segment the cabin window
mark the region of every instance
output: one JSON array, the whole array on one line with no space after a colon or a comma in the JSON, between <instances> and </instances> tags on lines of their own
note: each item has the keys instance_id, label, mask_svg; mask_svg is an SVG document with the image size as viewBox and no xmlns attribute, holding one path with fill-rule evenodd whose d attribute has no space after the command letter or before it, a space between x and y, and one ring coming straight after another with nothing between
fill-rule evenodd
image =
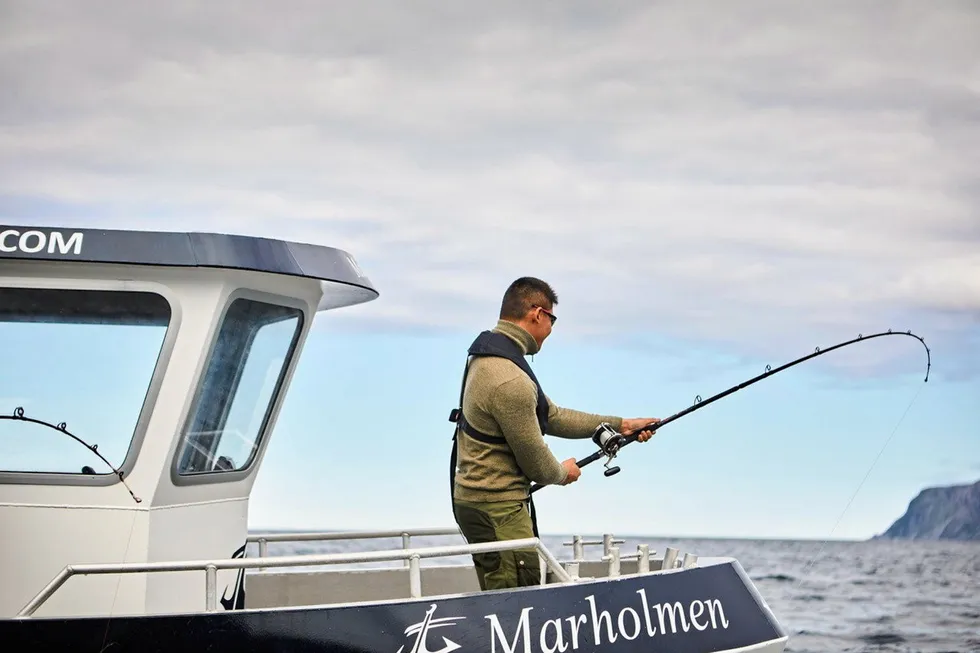
<instances>
[{"instance_id":1,"label":"cabin window","mask_svg":"<svg viewBox=\"0 0 980 653\"><path fill-rule=\"evenodd\" d=\"M250 464L256 453L281 387L302 327L303 314L300 309L240 297L231 303L223 320L207 365L192 413L185 428L177 465L178 475L189 475L242 470Z\"/></svg>"},{"instance_id":2,"label":"cabin window","mask_svg":"<svg viewBox=\"0 0 980 653\"><path fill-rule=\"evenodd\" d=\"M0 415L25 419L0 419L0 472L108 475L114 472L99 455L117 469L123 467L138 428L144 404L171 319L171 306L165 298L153 292L105 290L0 287L0 370ZM84 445L95 446L99 456Z\"/></svg>"}]
</instances>

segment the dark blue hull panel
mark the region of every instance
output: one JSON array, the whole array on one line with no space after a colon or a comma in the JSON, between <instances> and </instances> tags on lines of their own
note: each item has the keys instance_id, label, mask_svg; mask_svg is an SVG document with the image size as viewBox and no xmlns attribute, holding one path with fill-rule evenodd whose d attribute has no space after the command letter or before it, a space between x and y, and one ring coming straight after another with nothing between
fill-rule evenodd
<instances>
[{"instance_id":1,"label":"dark blue hull panel","mask_svg":"<svg viewBox=\"0 0 980 653\"><path fill-rule=\"evenodd\" d=\"M38 618L0 621L0 641L6 651L71 651L75 653L190 653L199 651L213 653L273 652L464 653L566 653L578 651L702 653L730 650L781 638L785 634L757 599L736 564L724 564L672 573L566 585L377 604L229 611L183 615L94 618Z\"/></svg>"}]
</instances>

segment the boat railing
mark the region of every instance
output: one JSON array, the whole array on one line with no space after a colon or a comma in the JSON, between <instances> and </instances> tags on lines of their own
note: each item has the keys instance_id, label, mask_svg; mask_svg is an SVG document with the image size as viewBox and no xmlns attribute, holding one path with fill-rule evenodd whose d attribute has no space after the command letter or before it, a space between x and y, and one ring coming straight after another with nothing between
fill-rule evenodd
<instances>
[{"instance_id":1,"label":"boat railing","mask_svg":"<svg viewBox=\"0 0 980 653\"><path fill-rule=\"evenodd\" d=\"M412 537L460 535L459 528L447 528L424 528L393 530L351 531L266 532L250 534L245 540L249 543L258 544L258 554L260 558L268 557L268 543L301 542L314 542L396 538L400 537L403 551L410 549ZM407 557L404 561L404 566L409 567L410 561ZM266 567L259 567L259 571L263 571Z\"/></svg>"},{"instance_id":2,"label":"boat railing","mask_svg":"<svg viewBox=\"0 0 980 653\"><path fill-rule=\"evenodd\" d=\"M255 533L248 536L246 542L258 544L258 554L260 558L268 557L268 543L273 542L309 542L361 540L401 537L403 551L411 547L411 537L461 535L458 528L415 528L417 529L354 531L294 531ZM618 546L627 540L615 538L612 533L604 533L601 540L586 540L580 534L573 535L571 541L562 542L563 546L572 547L572 559L567 569L576 578L579 564L586 562L585 546L602 546L602 554L599 560L608 564L608 572L610 576L618 575L621 561L636 560L639 573L649 573L651 556L656 555L646 544L637 544L637 553L622 555ZM686 568L696 564L697 556L685 552L682 562L677 561L680 550L667 546L661 568L668 569L678 566ZM405 558L405 567L410 566L410 560ZM264 571L267 567L259 566L258 571ZM542 568L542 580L546 573ZM541 563L546 562L542 556Z\"/></svg>"},{"instance_id":3,"label":"boat railing","mask_svg":"<svg viewBox=\"0 0 980 653\"><path fill-rule=\"evenodd\" d=\"M262 567L290 567L401 560L408 560L410 593L411 598L421 598L421 558L427 558L475 554L518 549L535 549L559 582L565 583L576 582L538 537L486 543L439 546L418 548L324 554L309 554L260 558L242 558L184 561L167 561L140 563L116 563L68 565L19 611L16 619L30 618L71 576L82 575L192 571L205 571L205 609L209 612L217 610L217 570L246 569Z\"/></svg>"}]
</instances>

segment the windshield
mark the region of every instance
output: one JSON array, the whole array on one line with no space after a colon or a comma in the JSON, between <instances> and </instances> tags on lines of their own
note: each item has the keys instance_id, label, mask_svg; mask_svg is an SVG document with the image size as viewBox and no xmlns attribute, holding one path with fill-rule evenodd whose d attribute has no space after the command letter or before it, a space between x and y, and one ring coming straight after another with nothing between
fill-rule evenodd
<instances>
[{"instance_id":1,"label":"windshield","mask_svg":"<svg viewBox=\"0 0 980 653\"><path fill-rule=\"evenodd\" d=\"M24 417L60 425L96 450L117 469L122 466L129 450L171 318L170 304L161 296L151 292L22 288L0 288L0 342L4 343L0 379L0 414L12 416L22 407ZM97 455L64 433L37 423L0 419L0 471L81 474L109 474L113 472Z\"/></svg>"}]
</instances>

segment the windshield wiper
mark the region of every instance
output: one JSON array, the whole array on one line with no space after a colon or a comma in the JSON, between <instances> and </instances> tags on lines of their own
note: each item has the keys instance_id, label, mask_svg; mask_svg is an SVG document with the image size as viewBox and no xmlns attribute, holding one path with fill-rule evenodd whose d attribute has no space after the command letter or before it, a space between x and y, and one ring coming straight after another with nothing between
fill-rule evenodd
<instances>
[{"instance_id":1,"label":"windshield wiper","mask_svg":"<svg viewBox=\"0 0 980 653\"><path fill-rule=\"evenodd\" d=\"M119 479L133 498L136 503L141 503L141 499L136 495L123 478L124 473L111 464L98 450L98 445L90 445L82 439L68 431L66 423L62 422L57 425L41 420L25 416L23 407L17 407L14 411L13 415L0 415L0 420L24 421L48 427L72 438L97 456L108 466ZM84 473L92 468L86 466L83 470Z\"/></svg>"}]
</instances>

